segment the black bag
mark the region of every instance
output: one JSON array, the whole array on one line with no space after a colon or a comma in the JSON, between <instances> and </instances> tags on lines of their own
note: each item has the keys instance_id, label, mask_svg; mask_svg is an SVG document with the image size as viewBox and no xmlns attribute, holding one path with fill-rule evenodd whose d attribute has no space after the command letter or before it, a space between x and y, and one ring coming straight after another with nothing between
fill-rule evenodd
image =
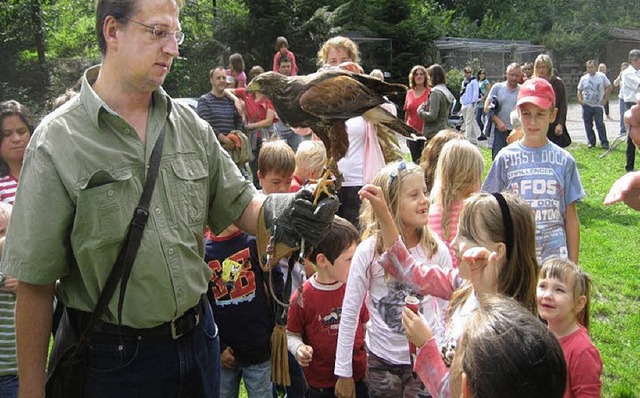
<instances>
[{"instance_id":1,"label":"black bag","mask_svg":"<svg viewBox=\"0 0 640 398\"><path fill-rule=\"evenodd\" d=\"M84 394L84 385L89 359L89 343L90 337L102 321L101 317L105 312L118 284L121 286L118 304L118 319L121 321L122 307L128 279L135 259L149 214L148 209L158 173L161 157L164 139L165 128L163 127L158 137L150 158L148 172L143 188L142 194L133 216L128 233L124 240L115 263L103 288L93 313L86 326L80 325L79 319L72 319L69 315L69 310L66 306L55 337L53 349L50 357L45 388L46 398L82 398Z\"/></svg>"},{"instance_id":2,"label":"black bag","mask_svg":"<svg viewBox=\"0 0 640 398\"><path fill-rule=\"evenodd\" d=\"M560 147L565 148L572 144L572 140L565 125L563 127L563 131L561 135L555 135L555 124L550 124L547 135L548 139Z\"/></svg>"},{"instance_id":3,"label":"black bag","mask_svg":"<svg viewBox=\"0 0 640 398\"><path fill-rule=\"evenodd\" d=\"M81 334L78 325L72 323L66 308L65 308L57 331L55 336L53 348L50 355L46 387L46 397L83 397L84 382L88 361L89 347L88 342L80 342Z\"/></svg>"}]
</instances>

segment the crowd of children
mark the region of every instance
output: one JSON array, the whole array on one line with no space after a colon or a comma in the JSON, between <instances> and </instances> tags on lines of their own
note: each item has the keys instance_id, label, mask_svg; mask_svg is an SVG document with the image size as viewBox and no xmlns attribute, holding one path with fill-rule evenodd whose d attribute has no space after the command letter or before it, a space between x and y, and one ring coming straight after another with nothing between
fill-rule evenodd
<instances>
[{"instance_id":1,"label":"crowd of children","mask_svg":"<svg viewBox=\"0 0 640 398\"><path fill-rule=\"evenodd\" d=\"M601 395L602 360L587 331L591 280L578 266L579 228L576 204L585 195L573 156L547 140L548 124L554 120L556 101L553 88L546 80L532 77L520 85L509 145L498 153L483 184L484 160L480 150L456 131L442 130L427 142L419 162L399 161L386 164L373 179L347 187L363 204L346 220L337 216L325 238L302 263L283 261L269 272L260 268L255 239L232 227L218 236L205 234L206 259L214 271L210 295L221 335L222 397L237 397L241 377L250 397L285 395L289 397L410 397L505 396L592 397ZM296 192L307 182L319 178L328 157L321 141L303 141L294 146L278 132L286 126L273 127L280 140L263 142L255 153L254 174L264 193ZM286 326L288 340L290 385L273 388L269 378L271 353L268 339L274 328L275 305L288 302ZM358 62L357 47L347 38L333 38L318 52L324 66L347 61ZM273 70L290 76L299 73L295 58L284 37L277 38ZM498 365L531 386L526 392L511 379L499 376L484 377L483 367L494 366L487 355L511 357ZM241 89L234 92L253 110L256 102L269 120L278 121L271 104L258 93L249 96ZM244 66L236 58L227 73L241 82ZM269 128L263 118L248 118L259 128ZM405 307L406 300L418 300L417 310ZM517 341L518 349L509 354L512 342ZM482 340L495 333L490 343ZM539 357L542 346L548 353Z\"/></svg>"}]
</instances>

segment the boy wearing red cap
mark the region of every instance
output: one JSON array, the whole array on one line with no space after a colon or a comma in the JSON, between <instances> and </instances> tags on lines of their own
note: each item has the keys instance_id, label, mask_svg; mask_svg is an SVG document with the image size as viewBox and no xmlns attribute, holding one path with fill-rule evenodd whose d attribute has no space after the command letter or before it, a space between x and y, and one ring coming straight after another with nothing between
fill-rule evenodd
<instances>
[{"instance_id":1,"label":"boy wearing red cap","mask_svg":"<svg viewBox=\"0 0 640 398\"><path fill-rule=\"evenodd\" d=\"M568 258L577 263L579 246L579 223L576 206L576 202L585 196L574 158L566 151L548 140L546 134L549 123L553 122L557 113L554 90L546 80L539 78L532 78L521 85L516 105L521 119L524 137L520 140L504 148L496 157L482 188L485 192L495 192L508 191L518 194L530 203L533 210L536 224L536 248L539 262L551 257Z\"/></svg>"}]
</instances>

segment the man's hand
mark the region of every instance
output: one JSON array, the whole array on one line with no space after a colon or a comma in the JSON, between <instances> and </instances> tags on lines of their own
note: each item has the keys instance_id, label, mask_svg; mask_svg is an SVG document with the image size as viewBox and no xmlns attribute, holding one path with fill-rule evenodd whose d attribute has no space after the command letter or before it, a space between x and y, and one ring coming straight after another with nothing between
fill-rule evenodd
<instances>
[{"instance_id":1,"label":"man's hand","mask_svg":"<svg viewBox=\"0 0 640 398\"><path fill-rule=\"evenodd\" d=\"M312 360L313 354L313 349L310 345L300 344L297 349L295 356L298 363L303 367L308 367Z\"/></svg>"},{"instance_id":2,"label":"man's hand","mask_svg":"<svg viewBox=\"0 0 640 398\"><path fill-rule=\"evenodd\" d=\"M632 140L635 145L640 148L640 94L636 97L638 101L638 104L634 105L628 110L625 112L624 117L625 123L629 128L629 136Z\"/></svg>"},{"instance_id":3,"label":"man's hand","mask_svg":"<svg viewBox=\"0 0 640 398\"><path fill-rule=\"evenodd\" d=\"M336 383L334 390L336 398L355 398L355 383L353 379L354 378L339 377Z\"/></svg>"},{"instance_id":4,"label":"man's hand","mask_svg":"<svg viewBox=\"0 0 640 398\"><path fill-rule=\"evenodd\" d=\"M558 136L562 135L563 133L563 127L565 127L561 124L559 124L555 126L554 133Z\"/></svg>"},{"instance_id":5,"label":"man's hand","mask_svg":"<svg viewBox=\"0 0 640 398\"><path fill-rule=\"evenodd\" d=\"M500 119L496 117L494 119L496 127L500 132L506 132L507 130L507 128L504 122Z\"/></svg>"},{"instance_id":6,"label":"man's hand","mask_svg":"<svg viewBox=\"0 0 640 398\"><path fill-rule=\"evenodd\" d=\"M235 148L235 145L232 140L231 140L223 134L218 134L218 140L225 150L229 151Z\"/></svg>"},{"instance_id":7,"label":"man's hand","mask_svg":"<svg viewBox=\"0 0 640 398\"><path fill-rule=\"evenodd\" d=\"M627 173L616 181L611 188L604 201L604 205L612 205L621 201L622 201L630 207L636 210L640 210L640 172L635 172L633 173Z\"/></svg>"},{"instance_id":8,"label":"man's hand","mask_svg":"<svg viewBox=\"0 0 640 398\"><path fill-rule=\"evenodd\" d=\"M233 354L233 349L230 347L228 347L221 353L220 358L220 362L222 367L228 369L234 369L238 366L237 365L235 358Z\"/></svg>"}]
</instances>

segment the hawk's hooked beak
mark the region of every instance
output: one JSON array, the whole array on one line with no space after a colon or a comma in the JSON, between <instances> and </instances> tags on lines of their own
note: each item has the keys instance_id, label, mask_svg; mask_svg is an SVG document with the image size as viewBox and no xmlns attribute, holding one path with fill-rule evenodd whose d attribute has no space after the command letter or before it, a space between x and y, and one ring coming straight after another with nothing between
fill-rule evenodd
<instances>
[{"instance_id":1,"label":"hawk's hooked beak","mask_svg":"<svg viewBox=\"0 0 640 398\"><path fill-rule=\"evenodd\" d=\"M260 91L260 85L253 80L250 82L249 82L246 88L247 90L247 92L253 92Z\"/></svg>"}]
</instances>

